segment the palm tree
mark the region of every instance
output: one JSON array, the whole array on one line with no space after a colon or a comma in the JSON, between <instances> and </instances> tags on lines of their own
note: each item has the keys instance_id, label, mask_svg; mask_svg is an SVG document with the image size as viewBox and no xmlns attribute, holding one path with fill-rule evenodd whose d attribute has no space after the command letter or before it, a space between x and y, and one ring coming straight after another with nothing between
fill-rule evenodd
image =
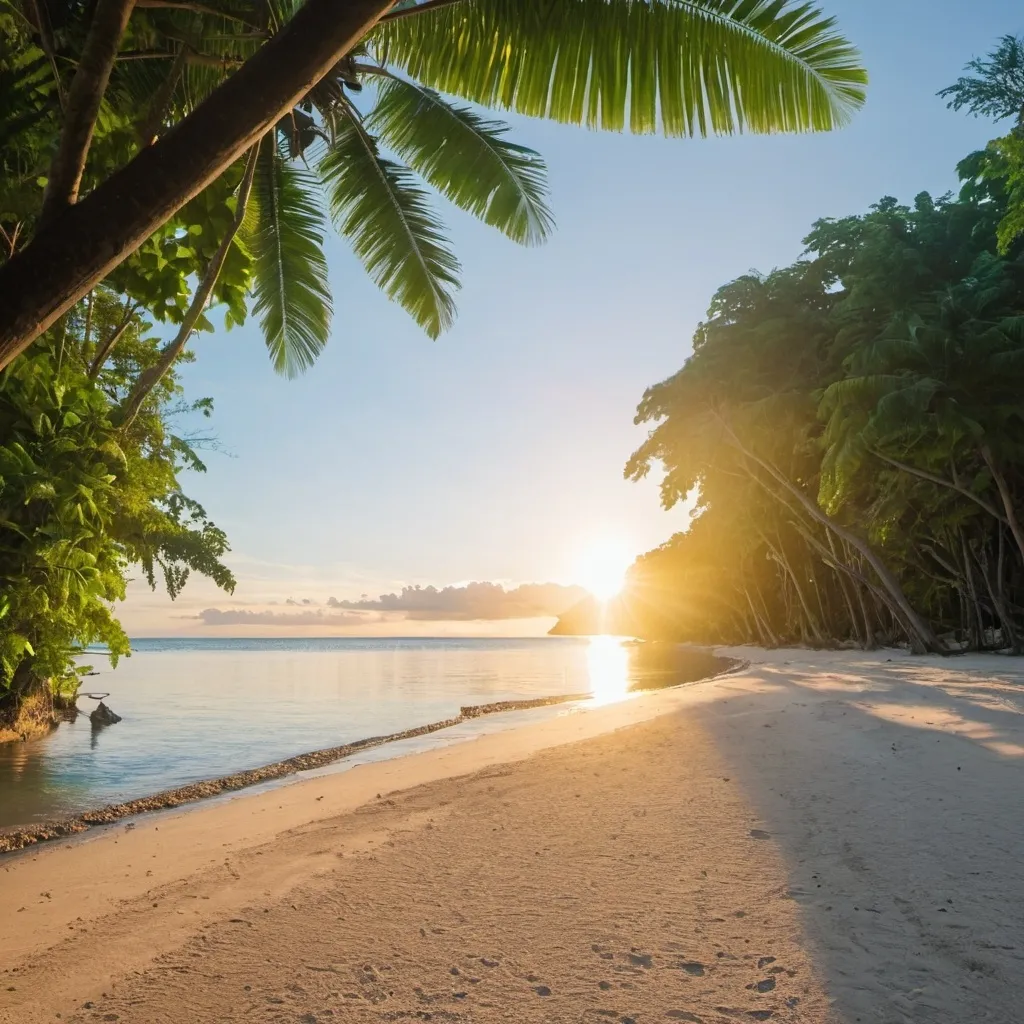
<instances>
[{"instance_id":1,"label":"palm tree","mask_svg":"<svg viewBox=\"0 0 1024 1024\"><path fill-rule=\"evenodd\" d=\"M844 123L863 100L865 76L855 51L813 5L782 0L434 0L395 7L391 0L352 0L341 11L333 0L309 0L294 12L272 5L267 24L253 17L255 8L229 0L173 6L218 19L234 43L242 32L255 52L199 102L182 111L173 128L127 162L106 167L96 188L75 202L124 26L132 13L132 0L100 0L85 37L90 60L81 62L68 90L77 96L61 132L48 192L49 218L31 241L0 268L0 368L6 364L203 188L217 179L330 76L346 81L344 64L362 51L371 58L355 75L375 75L387 81L380 101L391 113L367 124L352 116L329 128L331 150L320 165L331 181L331 207L373 275L430 330L441 330L450 318L455 269L435 223L423 215L422 199L396 164L387 166L371 144L374 129L387 145L402 145L405 158L449 197L510 225L518 218L535 238L542 222L508 214L506 204L468 180L471 160L457 176L450 174L458 149L452 138L470 138L473 114L454 113L425 90L436 90L480 104L597 128L684 136L716 133L826 130ZM165 55L191 72L211 56L190 37ZM414 258L394 258L394 228L418 239ZM351 166L384 175L384 185L340 181ZM413 111L416 124L401 129L402 110ZM420 90L415 108L409 92L402 80ZM242 60L229 54L221 70ZM535 173L533 156L520 154Z\"/></svg>"},{"instance_id":2,"label":"palm tree","mask_svg":"<svg viewBox=\"0 0 1024 1024\"><path fill-rule=\"evenodd\" d=\"M329 338L332 304L322 243L326 228L322 197L326 197L335 223L377 284L435 338L452 322L459 267L421 181L521 245L539 244L549 236L553 222L546 201L546 169L538 153L507 140L508 127L395 74L363 53L359 61L348 59L314 89L248 154L236 192L235 217L205 269L188 311L159 363L145 372L121 410L126 422L135 417L147 395L183 350L196 326L210 326L202 311L215 294L218 278L233 245L251 264L254 304L275 369L289 377L311 365ZM352 95L363 93L363 79L374 81L369 110L360 109ZM401 163L382 154L381 144L405 161Z\"/></svg>"}]
</instances>

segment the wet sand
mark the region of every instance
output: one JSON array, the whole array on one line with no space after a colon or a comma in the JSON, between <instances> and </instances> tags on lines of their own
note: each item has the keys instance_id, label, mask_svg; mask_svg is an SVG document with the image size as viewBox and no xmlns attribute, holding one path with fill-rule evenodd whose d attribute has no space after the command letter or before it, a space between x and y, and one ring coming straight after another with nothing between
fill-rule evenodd
<instances>
[{"instance_id":1,"label":"wet sand","mask_svg":"<svg viewBox=\"0 0 1024 1024\"><path fill-rule=\"evenodd\" d=\"M0 860L0 1021L224 1021L672 1021L912 1022L1021 1021L1024 971L1024 688L1017 662L993 657L949 660L742 650L730 653L753 663L741 672L679 690L668 690L453 746L184 812L176 811Z\"/></svg>"}]
</instances>

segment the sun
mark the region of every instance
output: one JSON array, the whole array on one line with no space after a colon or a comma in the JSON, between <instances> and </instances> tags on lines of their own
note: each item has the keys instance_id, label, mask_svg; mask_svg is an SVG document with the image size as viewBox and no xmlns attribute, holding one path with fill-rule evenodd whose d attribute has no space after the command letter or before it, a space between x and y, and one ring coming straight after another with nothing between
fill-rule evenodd
<instances>
[{"instance_id":1,"label":"sun","mask_svg":"<svg viewBox=\"0 0 1024 1024\"><path fill-rule=\"evenodd\" d=\"M617 596L623 590L627 572L633 560L625 546L610 540L603 540L592 544L581 554L576 573L576 581L600 601L606 602Z\"/></svg>"}]
</instances>

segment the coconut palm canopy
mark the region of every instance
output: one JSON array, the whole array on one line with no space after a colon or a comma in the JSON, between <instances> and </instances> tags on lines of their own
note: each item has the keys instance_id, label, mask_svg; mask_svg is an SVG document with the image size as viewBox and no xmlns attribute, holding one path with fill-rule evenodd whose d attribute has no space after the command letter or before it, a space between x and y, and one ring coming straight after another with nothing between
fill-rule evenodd
<instances>
[{"instance_id":1,"label":"coconut palm canopy","mask_svg":"<svg viewBox=\"0 0 1024 1024\"><path fill-rule=\"evenodd\" d=\"M597 129L687 137L713 134L829 130L845 123L863 101L866 78L856 51L814 4L770 0L403 0L387 9L374 28L280 119L272 138L265 139L250 200L253 206L234 242L249 268L249 282L275 367L288 374L309 366L329 336L331 303L323 254L324 206L375 282L434 338L453 322L460 270L430 192L434 191L521 244L540 244L552 230L545 167L540 155L510 140L508 125L480 114L468 103ZM144 146L190 116L239 67L288 26L303 4L289 0L173 4L137 3L116 51L103 111L131 118ZM94 24L77 4L47 6L52 25L42 25L27 3L21 20L8 21L7 65L28 64L33 72L31 108L47 109L59 131L59 105L75 80L65 68ZM100 116L84 182L98 182L124 162L126 146L112 154ZM240 163L224 179L240 181ZM225 298L226 277L214 292Z\"/></svg>"}]
</instances>

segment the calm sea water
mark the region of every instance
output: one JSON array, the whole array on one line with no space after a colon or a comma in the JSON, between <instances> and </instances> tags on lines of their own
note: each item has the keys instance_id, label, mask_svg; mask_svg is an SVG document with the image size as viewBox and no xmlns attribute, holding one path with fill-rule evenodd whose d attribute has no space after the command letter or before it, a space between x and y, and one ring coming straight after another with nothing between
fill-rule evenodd
<instances>
[{"instance_id":1,"label":"calm sea water","mask_svg":"<svg viewBox=\"0 0 1024 1024\"><path fill-rule=\"evenodd\" d=\"M166 639L133 641L134 654L112 671L100 653L88 659L101 674L85 679L84 690L110 693L107 703L124 721L104 729L94 729L86 715L39 741L0 745L0 826L33 822L280 760L299 753L402 730L454 716L462 705L589 691L610 699L625 694L629 680L629 649L612 638L468 639L329 639ZM491 731L529 716L558 713L547 710L481 719L477 730ZM425 745L452 741L445 731L425 741ZM81 697L78 706L87 713L95 702Z\"/></svg>"}]
</instances>

